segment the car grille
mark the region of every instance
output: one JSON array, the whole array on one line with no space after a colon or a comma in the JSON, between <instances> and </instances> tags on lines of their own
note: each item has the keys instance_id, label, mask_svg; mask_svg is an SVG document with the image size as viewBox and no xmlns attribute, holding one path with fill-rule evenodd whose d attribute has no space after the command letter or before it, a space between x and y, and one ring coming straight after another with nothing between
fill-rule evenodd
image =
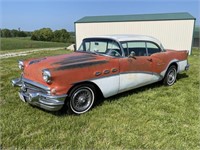
<instances>
[{"instance_id":1,"label":"car grille","mask_svg":"<svg viewBox=\"0 0 200 150\"><path fill-rule=\"evenodd\" d=\"M45 90L36 86L31 84L24 81L22 83L22 90L25 92L39 92L44 94L48 94L49 93Z\"/></svg>"}]
</instances>

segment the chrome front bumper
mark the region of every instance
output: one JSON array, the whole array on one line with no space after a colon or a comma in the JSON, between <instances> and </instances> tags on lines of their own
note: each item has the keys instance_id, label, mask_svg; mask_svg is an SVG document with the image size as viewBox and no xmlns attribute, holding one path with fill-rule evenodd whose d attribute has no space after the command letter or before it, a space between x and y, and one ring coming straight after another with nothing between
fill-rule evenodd
<instances>
[{"instance_id":1,"label":"chrome front bumper","mask_svg":"<svg viewBox=\"0 0 200 150\"><path fill-rule=\"evenodd\" d=\"M188 63L185 68L186 71L189 70L190 65Z\"/></svg>"},{"instance_id":2,"label":"chrome front bumper","mask_svg":"<svg viewBox=\"0 0 200 150\"><path fill-rule=\"evenodd\" d=\"M16 87L21 87L20 92L19 90L19 95L22 101L27 102L33 105L37 106L46 110L53 111L57 111L61 109L63 107L65 99L67 96L66 94L62 95L54 96L55 95L50 95L50 89L47 87L43 85L39 84L27 79L23 78L18 78L11 80L13 86ZM30 86L27 86L28 85Z\"/></svg>"}]
</instances>

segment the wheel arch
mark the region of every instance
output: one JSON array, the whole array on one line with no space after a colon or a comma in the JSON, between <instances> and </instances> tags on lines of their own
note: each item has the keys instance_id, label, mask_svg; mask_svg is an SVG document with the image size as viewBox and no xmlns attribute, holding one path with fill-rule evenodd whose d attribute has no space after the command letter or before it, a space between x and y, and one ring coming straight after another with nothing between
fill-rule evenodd
<instances>
[{"instance_id":1,"label":"wheel arch","mask_svg":"<svg viewBox=\"0 0 200 150\"><path fill-rule=\"evenodd\" d=\"M82 81L84 82L80 82L73 84L73 86L68 90L67 94L69 95L74 88L74 87L78 86L82 84L89 84L94 86L99 95L99 96L103 96L104 97L102 92L100 88L94 83L90 81Z\"/></svg>"},{"instance_id":2,"label":"wheel arch","mask_svg":"<svg viewBox=\"0 0 200 150\"><path fill-rule=\"evenodd\" d=\"M174 65L176 67L176 71L178 71L178 66L177 61L170 63L168 66L164 76L165 77L167 73L167 71L170 67Z\"/></svg>"},{"instance_id":3,"label":"wheel arch","mask_svg":"<svg viewBox=\"0 0 200 150\"><path fill-rule=\"evenodd\" d=\"M163 81L163 84L169 86L173 85L176 81L177 72L178 70L178 66L177 62L172 62L167 68L166 73L165 71L165 75L162 81ZM172 68L173 65L173 68L177 71L173 72L175 73L174 76L174 80L173 78L168 76L169 74L170 68ZM170 82L169 80L170 78Z\"/></svg>"},{"instance_id":4,"label":"wheel arch","mask_svg":"<svg viewBox=\"0 0 200 150\"><path fill-rule=\"evenodd\" d=\"M166 77L167 71L173 64L176 68L177 74L178 72L178 62L177 64L178 60L174 60L173 62L172 60L163 72L161 72L161 75L164 79L165 75Z\"/></svg>"},{"instance_id":5,"label":"wheel arch","mask_svg":"<svg viewBox=\"0 0 200 150\"><path fill-rule=\"evenodd\" d=\"M173 64L176 68L176 70L178 70L178 66L177 61L176 62L172 62L168 67L168 70Z\"/></svg>"}]
</instances>

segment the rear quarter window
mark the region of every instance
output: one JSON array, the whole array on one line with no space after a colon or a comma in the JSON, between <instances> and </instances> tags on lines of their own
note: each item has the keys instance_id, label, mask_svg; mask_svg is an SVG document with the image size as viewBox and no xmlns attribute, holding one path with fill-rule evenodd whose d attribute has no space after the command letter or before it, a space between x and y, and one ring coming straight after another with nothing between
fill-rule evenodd
<instances>
[{"instance_id":1,"label":"rear quarter window","mask_svg":"<svg viewBox=\"0 0 200 150\"><path fill-rule=\"evenodd\" d=\"M160 46L159 48L156 44L148 42L147 41L147 46L148 54L149 56L155 53L157 53L161 52Z\"/></svg>"},{"instance_id":2,"label":"rear quarter window","mask_svg":"<svg viewBox=\"0 0 200 150\"><path fill-rule=\"evenodd\" d=\"M147 56L146 49L146 47L145 42L138 42L135 41L131 42L127 42L128 54L129 56L131 53L132 52L136 53L135 54L135 56Z\"/></svg>"}]
</instances>

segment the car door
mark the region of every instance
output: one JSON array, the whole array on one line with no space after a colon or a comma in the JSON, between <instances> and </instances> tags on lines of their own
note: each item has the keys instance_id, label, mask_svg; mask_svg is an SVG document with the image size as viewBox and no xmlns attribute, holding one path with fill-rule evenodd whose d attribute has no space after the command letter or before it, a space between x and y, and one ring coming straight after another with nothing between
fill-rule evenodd
<instances>
[{"instance_id":1,"label":"car door","mask_svg":"<svg viewBox=\"0 0 200 150\"><path fill-rule=\"evenodd\" d=\"M120 80L119 93L125 91L139 87L145 85L149 84L153 82L154 82L153 74L152 69L152 60L151 56L148 56L146 45L146 42L144 41L131 41L129 42L123 42L122 45L125 55L125 57L124 58L120 58L119 62L120 66Z\"/></svg>"},{"instance_id":2,"label":"car door","mask_svg":"<svg viewBox=\"0 0 200 150\"><path fill-rule=\"evenodd\" d=\"M152 42L146 42L147 49L148 55L149 55L152 62L152 70L154 78L160 78L157 80L161 80L163 77L163 76L162 72L166 70L168 62L167 64L168 61L169 63L168 57L166 57L166 52L161 49L158 45Z\"/></svg>"},{"instance_id":3,"label":"car door","mask_svg":"<svg viewBox=\"0 0 200 150\"><path fill-rule=\"evenodd\" d=\"M92 38L94 39L85 40L85 49L88 51L92 52L96 52L96 54L100 54L95 56L99 61L104 62L99 65L91 65L88 71L91 76L89 77L90 81L97 85L101 91L104 97L108 97L117 94L119 89L119 58L123 57L122 56L122 52L121 49L119 45L116 41L108 39L96 38Z\"/></svg>"}]
</instances>

